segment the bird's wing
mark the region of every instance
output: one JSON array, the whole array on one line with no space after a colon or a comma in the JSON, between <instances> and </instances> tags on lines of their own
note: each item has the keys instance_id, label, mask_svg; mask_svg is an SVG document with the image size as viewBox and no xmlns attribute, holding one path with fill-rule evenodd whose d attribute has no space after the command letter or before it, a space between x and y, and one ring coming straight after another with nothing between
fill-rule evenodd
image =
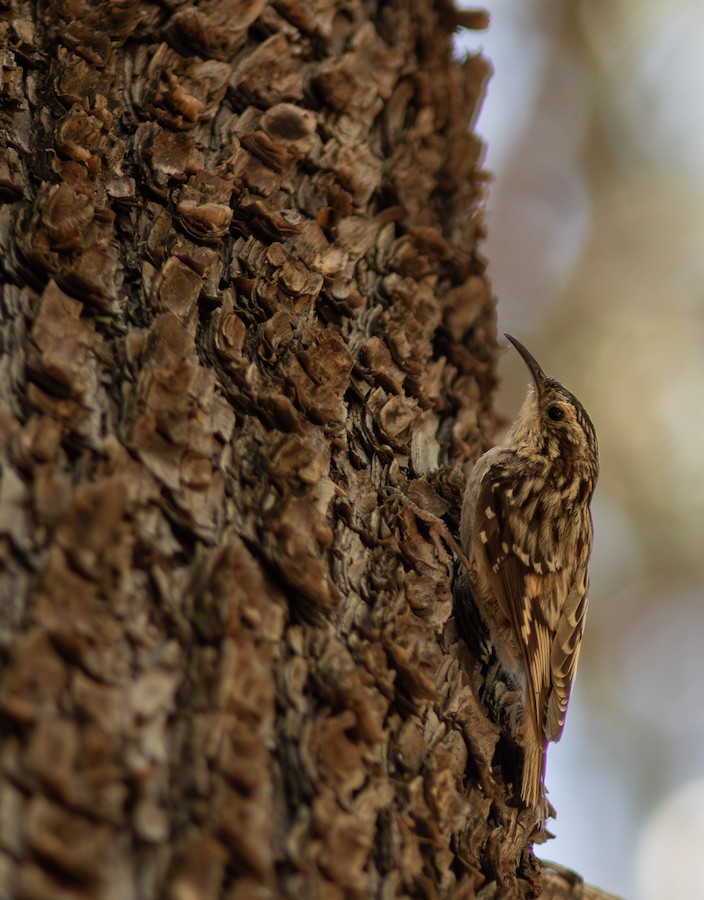
<instances>
[{"instance_id":1,"label":"bird's wing","mask_svg":"<svg viewBox=\"0 0 704 900\"><path fill-rule=\"evenodd\" d=\"M576 661L569 648L582 633L570 628L569 622L579 619L583 628L583 614L577 603L565 604L565 599L571 596L569 571L556 568L555 562L533 538L540 522L534 522L529 535L518 533L519 518L512 514L512 488L498 469L487 473L479 492L475 525L484 548L487 575L500 609L511 624L522 655L530 715L536 738L554 740L550 735L561 731ZM540 515L537 505L534 514Z\"/></svg>"},{"instance_id":2,"label":"bird's wing","mask_svg":"<svg viewBox=\"0 0 704 900\"><path fill-rule=\"evenodd\" d=\"M545 733L548 741L557 741L561 736L564 726L567 707L578 661L587 610L589 580L586 564L577 570L559 618L556 631L553 639L550 659L551 685L546 712Z\"/></svg>"}]
</instances>

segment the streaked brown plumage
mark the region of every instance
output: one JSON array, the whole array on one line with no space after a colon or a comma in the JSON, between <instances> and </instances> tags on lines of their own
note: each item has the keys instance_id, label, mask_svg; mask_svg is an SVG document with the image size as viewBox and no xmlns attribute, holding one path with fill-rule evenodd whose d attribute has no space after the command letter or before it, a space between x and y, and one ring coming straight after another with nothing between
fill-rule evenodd
<instances>
[{"instance_id":1,"label":"streaked brown plumage","mask_svg":"<svg viewBox=\"0 0 704 900\"><path fill-rule=\"evenodd\" d=\"M583 635L589 583L588 568L592 542L590 502L598 475L598 443L591 420L578 399L555 380L546 376L531 354L513 337L506 335L530 368L534 384L504 441L483 455L472 470L464 495L461 526L461 545L468 559L471 590L479 611L487 625L499 660L523 692L526 710L519 737L524 752L521 797L526 805L543 811L543 783L547 742L560 740Z\"/></svg>"}]
</instances>

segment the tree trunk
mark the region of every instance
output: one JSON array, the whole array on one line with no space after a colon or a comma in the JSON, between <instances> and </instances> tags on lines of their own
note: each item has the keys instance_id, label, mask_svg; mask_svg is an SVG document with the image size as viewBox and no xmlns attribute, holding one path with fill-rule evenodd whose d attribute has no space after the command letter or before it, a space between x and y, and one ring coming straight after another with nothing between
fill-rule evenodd
<instances>
[{"instance_id":1,"label":"tree trunk","mask_svg":"<svg viewBox=\"0 0 704 900\"><path fill-rule=\"evenodd\" d=\"M514 773L502 766L500 732L486 712L485 669L458 637L453 618L453 556L439 535L435 513L456 532L462 465L490 445L496 348L493 303L476 242L483 235L480 142L469 131L489 69L483 59L452 60L452 31L458 24L482 26L482 14L458 13L442 0L368 4L322 0L207 0L199 5L61 0L44 6L8 0L2 30L2 159L0 163L3 357L0 361L0 552L2 560L0 727L0 896L24 898L150 898L537 897L542 875L529 845L532 820L511 805Z\"/></svg>"}]
</instances>

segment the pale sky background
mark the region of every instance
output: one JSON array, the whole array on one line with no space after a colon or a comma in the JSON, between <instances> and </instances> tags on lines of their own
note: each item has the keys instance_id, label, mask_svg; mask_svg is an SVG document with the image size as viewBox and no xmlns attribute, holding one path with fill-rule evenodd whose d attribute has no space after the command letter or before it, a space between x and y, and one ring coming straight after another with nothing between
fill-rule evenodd
<instances>
[{"instance_id":1,"label":"pale sky background","mask_svg":"<svg viewBox=\"0 0 704 900\"><path fill-rule=\"evenodd\" d=\"M510 331L528 346L545 369L572 389L590 411L600 437L602 473L594 504L595 533L590 610L578 677L562 742L549 750L547 783L559 816L551 825L558 838L538 849L539 855L576 869L588 881L631 900L693 900L704 897L704 565L704 45L704 3L693 0L569 0L487 0L493 23L488 32L458 34L458 54L483 50L496 69L477 128L487 142L487 167L495 173L489 201L489 239L484 249L498 302L499 331ZM500 409L513 418L530 379L517 354L508 351L501 362Z\"/></svg>"}]
</instances>

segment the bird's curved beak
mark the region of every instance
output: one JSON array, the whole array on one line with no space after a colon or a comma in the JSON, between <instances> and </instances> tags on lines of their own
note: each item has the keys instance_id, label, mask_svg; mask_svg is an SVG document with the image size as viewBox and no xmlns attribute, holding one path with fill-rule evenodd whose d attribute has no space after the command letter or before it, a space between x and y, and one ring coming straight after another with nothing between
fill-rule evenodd
<instances>
[{"instance_id":1,"label":"bird's curved beak","mask_svg":"<svg viewBox=\"0 0 704 900\"><path fill-rule=\"evenodd\" d=\"M506 332L505 336L517 350L527 365L533 377L539 401L542 395L546 377L541 367L528 350L516 338Z\"/></svg>"}]
</instances>

